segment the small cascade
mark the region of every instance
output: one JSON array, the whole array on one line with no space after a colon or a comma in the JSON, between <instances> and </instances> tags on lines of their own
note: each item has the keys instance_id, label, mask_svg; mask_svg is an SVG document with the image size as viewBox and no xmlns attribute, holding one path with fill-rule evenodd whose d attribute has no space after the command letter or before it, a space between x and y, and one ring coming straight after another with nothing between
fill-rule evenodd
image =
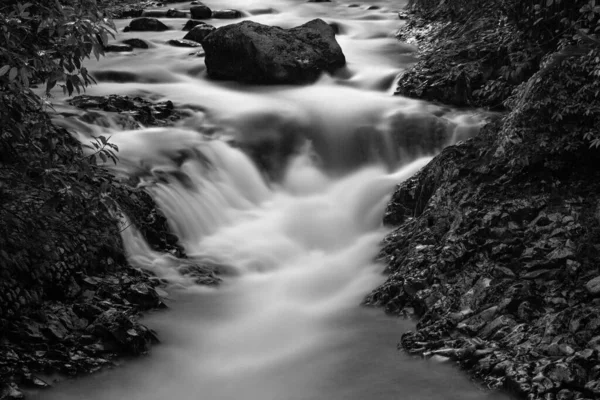
<instances>
[{"instance_id":1,"label":"small cascade","mask_svg":"<svg viewBox=\"0 0 600 400\"><path fill-rule=\"evenodd\" d=\"M169 398L215 400L362 400L367 399L472 400L488 398L454 369L413 359L395 350L402 334L413 322L385 317L381 312L358 307L366 295L384 280L383 267L374 261L387 229L380 220L395 186L414 175L445 146L474 135L484 119L475 111L456 111L421 101L390 95L395 77L414 62L411 46L398 42L393 34L400 24L396 12L406 3L387 0L316 2L289 0L205 0L211 9L239 9L244 16L239 20L208 20L217 27L245 19L288 28L318 17L338 27L337 38L349 62L344 70L306 86L255 86L208 80L201 59L188 49L169 46L167 41L181 38L184 18L165 18L171 29L163 32L121 32L130 21L117 21L118 40L140 38L150 47L126 53L111 53L88 67L102 82L88 89L90 95L126 94L156 101L170 100L185 116L172 127L122 126L124 116L105 110L81 111L57 101L57 109L69 118L57 118L57 122L70 129L84 144L100 134L119 147L117 165L108 165L119 179L146 190L161 210L188 257L183 259L153 251L138 231L124 220L122 233L130 264L149 270L167 281L169 311L147 315L145 322L158 333L162 343L152 349L151 355L99 375L61 384L32 398L51 400L160 400ZM193 263L215 265L229 271L217 288L197 285L182 272ZM189 8L189 2L168 6Z\"/></svg>"}]
</instances>

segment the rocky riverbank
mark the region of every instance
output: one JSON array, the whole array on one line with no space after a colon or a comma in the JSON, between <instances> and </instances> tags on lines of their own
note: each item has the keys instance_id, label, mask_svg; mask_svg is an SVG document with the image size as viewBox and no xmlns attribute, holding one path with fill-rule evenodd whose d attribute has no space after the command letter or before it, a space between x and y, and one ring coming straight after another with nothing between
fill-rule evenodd
<instances>
[{"instance_id":1,"label":"rocky riverbank","mask_svg":"<svg viewBox=\"0 0 600 400\"><path fill-rule=\"evenodd\" d=\"M485 126L477 137L447 148L418 174L398 187L387 208L384 223L395 228L386 238L379 258L387 264L388 281L369 295L365 303L383 307L388 313L418 318L417 330L402 335L401 347L410 354L460 365L490 388L501 389L526 399L592 399L600 397L600 269L599 265L600 213L600 153L590 129L599 123L598 81L589 79L598 68L598 49L576 41L567 50L558 43L528 72L510 97L500 92L508 112L501 120ZM474 87L472 78L441 85L438 79L445 70L465 67L460 54L485 50L456 36L460 30L449 17L437 15L432 28L423 22L434 10L428 14L418 10L409 26L422 30L446 28L443 38L454 51L441 54L430 51L442 43L439 35L433 35L436 42L428 43L425 35L420 63L400 79L400 93L458 104L491 104L495 101L469 102L482 86ZM477 19L472 22L475 37L490 28ZM442 60L443 64L432 70L423 66ZM496 37L502 37L502 29L496 28Z\"/></svg>"},{"instance_id":2,"label":"rocky riverbank","mask_svg":"<svg viewBox=\"0 0 600 400\"><path fill-rule=\"evenodd\" d=\"M122 357L146 354L152 344L159 342L156 334L138 321L143 312L165 308L167 293L161 289L164 283L148 272L129 266L120 237L120 229L138 229L154 250L168 253L182 260L186 257L175 236L170 234L166 221L148 194L125 183L112 182L108 194L130 221L132 226L122 226L113 216L95 217L85 214L85 210L66 204L54 210L45 210L46 205L39 200L44 198L43 190L34 181L1 187L3 196L0 213L5 225L0 238L1 257L0 274L0 399L24 398L24 391L52 386L54 380L86 374L115 365ZM153 103L143 99L113 95L104 97L76 96L70 102L84 111L78 117L83 121L101 126L116 124L128 130L141 126L163 126L171 124L181 116L171 102ZM191 272L199 283L213 284L218 281L207 268L189 263ZM5 182L19 172L3 169L0 178ZM42 208L24 209L23 203L40 202ZM24 225L20 220L36 222Z\"/></svg>"}]
</instances>

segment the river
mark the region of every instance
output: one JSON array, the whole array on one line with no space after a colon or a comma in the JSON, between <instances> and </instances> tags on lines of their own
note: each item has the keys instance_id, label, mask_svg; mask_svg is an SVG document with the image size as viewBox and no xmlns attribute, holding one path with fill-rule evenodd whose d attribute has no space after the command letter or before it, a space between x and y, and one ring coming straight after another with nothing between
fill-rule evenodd
<instances>
[{"instance_id":1,"label":"river","mask_svg":"<svg viewBox=\"0 0 600 400\"><path fill-rule=\"evenodd\" d=\"M402 333L415 325L410 321L385 316L381 311L360 307L363 297L384 281L383 267L374 262L381 241L388 230L381 225L383 210L395 186L423 167L440 148L407 143L410 149L389 150L392 135L426 136L432 115L448 123L446 145L475 132L481 121L476 112L458 111L393 95L395 77L414 62L413 47L395 40L394 33L402 23L396 16L404 1L375 1L316 3L286 0L208 0L204 3L214 9L234 8L248 13L247 18L266 24L292 28L316 17L339 24L338 40L348 60L348 68L338 76L327 76L310 86L253 86L207 80L202 57L190 56L190 49L167 46L166 40L182 38L185 19L166 19L173 31L120 33L117 40L136 37L151 42L151 49L111 54L89 65L90 71L126 71L131 79L118 82L102 79L87 94L130 94L158 100L171 99L178 108L190 110L190 116L172 128L153 128L123 131L78 123L78 136L84 142L93 134L106 134L119 146L117 175L136 178L152 194L191 259L225 266L228 272L219 288L198 286L177 271L181 264L171 256L153 252L131 227L122 235L132 264L147 269L169 280L167 310L146 315L144 322L157 331L161 341L149 355L89 377L60 382L54 389L33 395L33 399L128 400L198 399L207 400L286 400L499 399L505 396L483 391L452 366L410 357L396 349ZM285 154L269 154L274 160L269 171L259 166L233 142L252 146L279 142L291 132L300 145ZM411 123L404 132L391 132L390 117L400 114ZM376 139L356 135L358 126L382 132ZM207 126L218 127L218 136L206 137ZM272 8L278 12L263 14L255 10ZM212 20L218 26L238 21ZM129 22L116 21L120 32ZM57 98L57 109L69 108ZM187 2L168 6L185 9Z\"/></svg>"}]
</instances>

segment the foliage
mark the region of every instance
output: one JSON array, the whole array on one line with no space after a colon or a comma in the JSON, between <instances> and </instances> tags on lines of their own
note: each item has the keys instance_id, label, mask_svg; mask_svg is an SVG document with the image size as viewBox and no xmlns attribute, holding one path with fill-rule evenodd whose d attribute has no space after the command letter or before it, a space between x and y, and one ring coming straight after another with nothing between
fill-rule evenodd
<instances>
[{"instance_id":1,"label":"foliage","mask_svg":"<svg viewBox=\"0 0 600 400\"><path fill-rule=\"evenodd\" d=\"M46 93L60 80L64 81L63 90L70 95L75 90L79 91L94 80L82 65L84 58L89 58L92 54L97 58L104 54L103 48L115 28L112 22L104 17L96 4L95 0L74 1L70 4L62 4L57 1L34 0L25 4L9 1L0 7L0 24L5 44L0 50L0 76L3 88L16 92L28 89L31 82L46 82Z\"/></svg>"},{"instance_id":2,"label":"foliage","mask_svg":"<svg viewBox=\"0 0 600 400\"><path fill-rule=\"evenodd\" d=\"M517 131L521 137L537 137L543 146L539 147L552 153L576 148L586 143L600 148L600 136L598 132L597 107L600 71L598 52L600 45L600 3L595 0L410 0L409 7L418 23L409 24L407 31L424 24L434 27L430 47L423 49L421 59L414 69L400 77L398 93L464 106L472 106L513 111L506 125ZM549 136L540 135L543 129ZM526 131L536 135L525 136Z\"/></svg>"},{"instance_id":3,"label":"foliage","mask_svg":"<svg viewBox=\"0 0 600 400\"><path fill-rule=\"evenodd\" d=\"M82 62L87 58L101 56L106 42L114 27L111 21L104 19L94 0L71 1L33 0L27 3L7 0L0 5L0 33L3 43L0 47L0 221L0 291L4 292L4 285L22 285L23 289L40 290L37 296L27 295L19 304L24 305L44 295L44 287L39 285L38 268L52 277L42 281L60 288L59 283L72 274L66 271L99 263L105 265L122 251L114 215L118 212L111 193L121 190L111 175L99 163L116 162L117 147L105 137L97 137L89 146L89 152L85 153L80 143L65 130L54 126L47 112L50 105L34 92L36 86L44 83L46 95L58 83L68 95L82 90L93 81ZM8 310L0 308L0 317Z\"/></svg>"}]
</instances>

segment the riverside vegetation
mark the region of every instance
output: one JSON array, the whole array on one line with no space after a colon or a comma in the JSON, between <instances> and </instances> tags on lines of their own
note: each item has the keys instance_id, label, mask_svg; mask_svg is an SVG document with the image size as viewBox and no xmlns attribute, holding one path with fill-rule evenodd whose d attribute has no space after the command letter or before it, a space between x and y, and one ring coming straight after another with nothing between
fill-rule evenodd
<instances>
[{"instance_id":1,"label":"riverside vegetation","mask_svg":"<svg viewBox=\"0 0 600 400\"><path fill-rule=\"evenodd\" d=\"M399 38L420 45L420 62L400 77L398 94L459 106L482 107L504 112L504 118L488 124L476 138L446 149L412 179L397 187L383 221L396 229L386 239L379 259L388 264L389 280L368 297L366 303L384 307L389 313L419 317L418 329L402 336L402 347L409 352L442 361L459 363L492 388L503 388L527 399L592 399L600 396L600 345L598 241L600 237L600 205L598 201L600 49L597 33L600 8L593 0L497 0L411 0L407 23ZM105 137L98 137L90 157L67 131L53 124L46 103L31 90L32 85L51 88L59 83L69 95L93 81L82 63L86 57L102 55L113 27L95 1L40 2L7 1L0 8L4 39L8 45L0 49L1 120L0 157L0 398L21 398L18 385L41 387L48 385L36 373L59 371L70 376L99 369L121 354L143 354L157 337L136 320L140 311L164 306L160 283L144 272L128 268L119 235L118 216L123 212L141 230L154 248L184 257L149 195L117 181L97 163L117 157L118 149ZM124 107L135 112L128 124L163 125L178 117L171 104L155 104L118 95L104 98L78 97L72 103L83 109ZM114 8L120 17L140 17L143 7L134 2Z\"/></svg>"},{"instance_id":2,"label":"riverside vegetation","mask_svg":"<svg viewBox=\"0 0 600 400\"><path fill-rule=\"evenodd\" d=\"M485 126L477 137L446 149L418 174L398 187L386 212L385 223L396 228L386 239L379 259L387 263L390 279L369 296L366 303L382 306L392 314L415 315L419 320L416 331L403 334L401 346L408 352L441 361L456 362L492 388L502 388L524 399L592 399L600 397L600 267L598 263L600 230L600 150L600 42L598 38L600 9L595 1L417 1L411 1L407 26L400 31L400 38L416 41L421 48L418 64L399 79L398 93L461 106L487 107L505 112L502 118Z\"/></svg>"},{"instance_id":3,"label":"riverside vegetation","mask_svg":"<svg viewBox=\"0 0 600 400\"><path fill-rule=\"evenodd\" d=\"M160 284L147 273L128 267L120 238L119 216L124 212L143 233L155 249L181 255L174 238L167 234L166 221L156 209L149 195L115 180L111 174L98 165L99 161L116 160L118 150L107 137L100 136L90 145L91 153L84 153L82 146L66 130L54 125L48 113L50 106L33 88L45 88L46 93L56 85L62 85L65 93L80 92L93 81L83 64L86 58L104 55L104 44L115 29L95 1L54 2L38 1L27 2L5 1L0 7L0 22L3 45L0 49L0 392L0 398L19 398L24 396L17 386L42 387L49 385L34 374L59 372L68 376L93 371L108 365L117 356L145 353L156 336L136 320L140 311L165 306L155 287ZM145 124L161 124L153 105L133 101L122 97L106 99L104 106L119 102L137 111L132 118ZM90 98L77 102L89 109ZM169 107L162 112L171 115Z\"/></svg>"}]
</instances>

